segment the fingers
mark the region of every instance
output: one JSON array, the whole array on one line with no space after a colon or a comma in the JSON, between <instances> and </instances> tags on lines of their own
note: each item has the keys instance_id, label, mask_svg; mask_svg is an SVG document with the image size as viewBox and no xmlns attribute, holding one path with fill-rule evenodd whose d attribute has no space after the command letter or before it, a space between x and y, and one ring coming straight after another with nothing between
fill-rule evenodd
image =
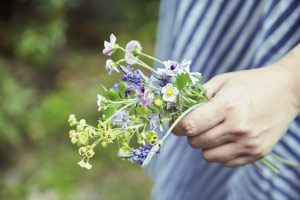
<instances>
[{"instance_id":1,"label":"fingers","mask_svg":"<svg viewBox=\"0 0 300 200\"><path fill-rule=\"evenodd\" d=\"M173 130L173 133L177 135L195 136L209 130L217 125L225 119L225 112L222 111L222 106L219 100L220 99L215 98L210 101L197 108L185 116L176 126Z\"/></svg>"},{"instance_id":2,"label":"fingers","mask_svg":"<svg viewBox=\"0 0 300 200\"><path fill-rule=\"evenodd\" d=\"M191 147L195 148L199 148L204 149L216 147L229 142L233 142L236 138L234 134L228 134L229 130L230 131L228 126L224 123L221 123L215 127L199 135L193 136L188 137L188 141Z\"/></svg>"},{"instance_id":3,"label":"fingers","mask_svg":"<svg viewBox=\"0 0 300 200\"><path fill-rule=\"evenodd\" d=\"M226 163L232 160L241 156L246 156L248 155L246 150L243 148L237 143L228 143L214 148L208 149L204 149L202 152L202 156L206 161L211 162Z\"/></svg>"},{"instance_id":4,"label":"fingers","mask_svg":"<svg viewBox=\"0 0 300 200\"><path fill-rule=\"evenodd\" d=\"M230 73L225 74L219 75L214 77L204 84L204 87L207 91L208 98L210 99L215 96L216 93L221 89L223 85L228 79L230 75Z\"/></svg>"}]
</instances>

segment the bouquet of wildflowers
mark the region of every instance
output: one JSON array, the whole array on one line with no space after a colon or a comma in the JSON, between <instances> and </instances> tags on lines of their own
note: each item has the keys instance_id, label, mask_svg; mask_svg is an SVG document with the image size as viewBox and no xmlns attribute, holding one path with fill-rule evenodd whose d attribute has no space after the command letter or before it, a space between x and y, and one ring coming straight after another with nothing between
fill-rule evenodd
<instances>
[{"instance_id":1,"label":"bouquet of wildflowers","mask_svg":"<svg viewBox=\"0 0 300 200\"><path fill-rule=\"evenodd\" d=\"M158 153L165 140L179 121L188 113L208 100L205 90L200 82L202 77L200 73L190 71L191 61L185 60L181 62L173 61L162 61L142 52L142 47L140 43L134 40L127 43L125 49L116 43L116 37L111 33L109 42L105 40L104 44L103 55L112 56L116 51L120 51L124 53L124 58L117 61L107 59L105 67L109 75L113 72L120 73L121 80L115 84L109 89L104 88L104 94L97 94L97 102L99 114L98 127L89 126L84 119L77 120L74 114L70 115L68 120L71 127L76 127L70 131L69 135L72 143L79 146L79 153L83 158L78 164L83 168L91 169L92 165L89 163L89 159L94 156L96 147L100 145L104 147L114 142L118 144L118 156L127 159L133 163L138 163L143 166L146 166L154 155ZM275 172L279 171L278 167L272 162L264 158L259 161ZM131 67L136 66L149 70L151 73L150 77L145 76L142 71ZM158 64L156 69L152 68L144 61L141 58L147 59ZM296 165L274 154L270 154L276 159L287 164ZM157 131L165 132L162 138L159 138ZM172 121L172 126L168 128L167 124Z\"/></svg>"}]
</instances>

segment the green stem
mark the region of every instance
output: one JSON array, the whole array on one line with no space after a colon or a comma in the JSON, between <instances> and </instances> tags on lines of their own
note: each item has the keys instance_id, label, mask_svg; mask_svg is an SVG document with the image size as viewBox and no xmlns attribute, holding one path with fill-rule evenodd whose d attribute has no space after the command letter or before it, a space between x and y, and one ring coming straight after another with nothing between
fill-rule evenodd
<instances>
[{"instance_id":1,"label":"green stem","mask_svg":"<svg viewBox=\"0 0 300 200\"><path fill-rule=\"evenodd\" d=\"M87 124L84 125L92 128L98 131L98 128L95 127ZM80 125L79 121L76 121L76 125Z\"/></svg>"},{"instance_id":2,"label":"green stem","mask_svg":"<svg viewBox=\"0 0 300 200\"><path fill-rule=\"evenodd\" d=\"M140 65L140 66L145 68L145 69L149 70L154 73L156 74L157 72L155 70L145 63L138 59L137 63L136 64Z\"/></svg>"},{"instance_id":3,"label":"green stem","mask_svg":"<svg viewBox=\"0 0 300 200\"><path fill-rule=\"evenodd\" d=\"M164 64L163 61L160 60L156 58L142 52L135 51L135 53L145 57L152 60L157 62L161 64Z\"/></svg>"},{"instance_id":4,"label":"green stem","mask_svg":"<svg viewBox=\"0 0 300 200\"><path fill-rule=\"evenodd\" d=\"M121 59L115 63L118 65L119 63L126 62L126 59Z\"/></svg>"},{"instance_id":5,"label":"green stem","mask_svg":"<svg viewBox=\"0 0 300 200\"><path fill-rule=\"evenodd\" d=\"M156 71L148 65L139 59L137 57L137 64L138 64L143 67L153 72L154 73L156 73ZM123 51L125 53L131 54L133 53L129 52L125 49L118 45L117 44L117 49L119 49Z\"/></svg>"},{"instance_id":6,"label":"green stem","mask_svg":"<svg viewBox=\"0 0 300 200\"><path fill-rule=\"evenodd\" d=\"M131 102L133 103L130 103L124 106L116 112L110 117L102 123L106 124L108 121L109 121L121 111L134 104L136 102Z\"/></svg>"},{"instance_id":7,"label":"green stem","mask_svg":"<svg viewBox=\"0 0 300 200\"><path fill-rule=\"evenodd\" d=\"M110 101L111 104L116 104L129 103L127 102L131 103L129 102L134 102L138 99L136 98L134 99L130 99L122 101Z\"/></svg>"},{"instance_id":8,"label":"green stem","mask_svg":"<svg viewBox=\"0 0 300 200\"><path fill-rule=\"evenodd\" d=\"M258 160L263 164L269 169L275 173L278 174L280 174L280 171L278 167L273 163L265 158L261 158L263 159Z\"/></svg>"},{"instance_id":9,"label":"green stem","mask_svg":"<svg viewBox=\"0 0 300 200\"><path fill-rule=\"evenodd\" d=\"M92 145L91 145L93 149L96 145L97 146L98 143L101 142L102 138L97 139Z\"/></svg>"},{"instance_id":10,"label":"green stem","mask_svg":"<svg viewBox=\"0 0 300 200\"><path fill-rule=\"evenodd\" d=\"M299 163L287 160L272 152L269 154L275 159L284 164L295 167L299 167L300 165Z\"/></svg>"},{"instance_id":11,"label":"green stem","mask_svg":"<svg viewBox=\"0 0 300 200\"><path fill-rule=\"evenodd\" d=\"M183 95L180 95L180 97L184 100L189 103L194 103L194 104L198 102L194 100Z\"/></svg>"}]
</instances>

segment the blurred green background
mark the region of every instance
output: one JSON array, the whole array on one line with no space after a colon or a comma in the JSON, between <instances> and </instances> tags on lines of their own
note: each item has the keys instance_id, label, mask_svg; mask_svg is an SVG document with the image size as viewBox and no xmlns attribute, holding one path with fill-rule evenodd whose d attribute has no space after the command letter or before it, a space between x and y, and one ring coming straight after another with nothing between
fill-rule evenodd
<instances>
[{"instance_id":1,"label":"blurred green background","mask_svg":"<svg viewBox=\"0 0 300 200\"><path fill-rule=\"evenodd\" d=\"M0 199L11 200L54 200L58 199L71 200L149 199L151 184L150 180L139 166L121 160L116 156L118 148L112 147L96 152L96 156L92 159L93 169L89 171L79 167L77 163L81 158L77 152L77 148L70 143L68 136L68 128L67 118L70 113L74 113L79 118L85 118L96 125L97 117L96 94L101 89L101 83L109 87L119 78L115 76L108 76L104 69L106 58L102 55L103 41L108 40L110 33L115 33L120 43L124 45L128 40L135 39L140 40L146 52L153 53L159 4L158 0L37 0L1 0L0 9L0 168Z\"/></svg>"}]
</instances>

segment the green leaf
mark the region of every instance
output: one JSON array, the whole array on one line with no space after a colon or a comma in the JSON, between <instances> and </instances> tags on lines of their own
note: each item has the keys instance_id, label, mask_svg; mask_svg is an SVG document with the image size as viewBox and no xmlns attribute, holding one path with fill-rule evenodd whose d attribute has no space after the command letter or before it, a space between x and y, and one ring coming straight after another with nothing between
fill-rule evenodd
<instances>
[{"instance_id":1,"label":"green leaf","mask_svg":"<svg viewBox=\"0 0 300 200\"><path fill-rule=\"evenodd\" d=\"M117 106L108 106L103 112L104 119L107 119L114 114L117 109Z\"/></svg>"},{"instance_id":2,"label":"green leaf","mask_svg":"<svg viewBox=\"0 0 300 200\"><path fill-rule=\"evenodd\" d=\"M115 101L121 100L120 99L120 97L117 91L113 89L111 89L107 91L107 96L110 100Z\"/></svg>"},{"instance_id":3,"label":"green leaf","mask_svg":"<svg viewBox=\"0 0 300 200\"><path fill-rule=\"evenodd\" d=\"M122 82L120 82L118 86L119 92L119 93L122 99L123 98L124 100L125 96L126 84L123 80Z\"/></svg>"},{"instance_id":4,"label":"green leaf","mask_svg":"<svg viewBox=\"0 0 300 200\"><path fill-rule=\"evenodd\" d=\"M136 107L135 109L136 115L147 115L148 113L148 109L144 107Z\"/></svg>"},{"instance_id":5,"label":"green leaf","mask_svg":"<svg viewBox=\"0 0 300 200\"><path fill-rule=\"evenodd\" d=\"M187 84L190 79L189 74L187 73L182 73L178 75L176 81L175 86L176 84L176 87L180 90L184 88Z\"/></svg>"}]
</instances>

